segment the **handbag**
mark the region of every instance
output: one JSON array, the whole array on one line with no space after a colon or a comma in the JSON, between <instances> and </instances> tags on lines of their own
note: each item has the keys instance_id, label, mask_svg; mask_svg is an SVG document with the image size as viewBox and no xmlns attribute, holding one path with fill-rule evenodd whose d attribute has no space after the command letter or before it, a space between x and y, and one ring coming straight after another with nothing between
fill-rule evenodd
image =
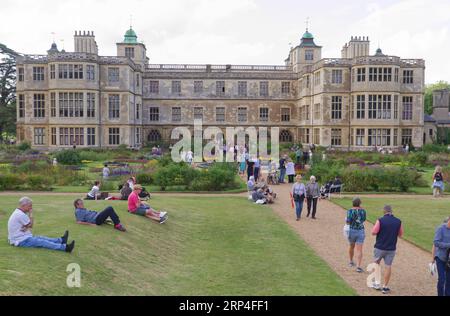
<instances>
[{"instance_id":1,"label":"handbag","mask_svg":"<svg viewBox=\"0 0 450 316\"><path fill-rule=\"evenodd\" d=\"M345 224L343 228L343 231L344 237L348 239L349 238L350 226L349 224Z\"/></svg>"}]
</instances>

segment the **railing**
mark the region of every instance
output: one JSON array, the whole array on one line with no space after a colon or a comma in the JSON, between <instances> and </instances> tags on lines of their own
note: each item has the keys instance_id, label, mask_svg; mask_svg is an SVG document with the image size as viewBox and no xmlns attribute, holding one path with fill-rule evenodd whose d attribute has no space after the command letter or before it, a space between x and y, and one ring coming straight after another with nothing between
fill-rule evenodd
<instances>
[{"instance_id":1,"label":"railing","mask_svg":"<svg viewBox=\"0 0 450 316\"><path fill-rule=\"evenodd\" d=\"M417 66L424 67L425 65L425 61L422 59L401 59L400 61L403 65L404 66Z\"/></svg>"},{"instance_id":2,"label":"railing","mask_svg":"<svg viewBox=\"0 0 450 316\"><path fill-rule=\"evenodd\" d=\"M209 65L187 64L150 64L146 66L146 70L153 71L198 71L202 72L227 71L265 71L288 72L293 70L290 66L282 66L260 65Z\"/></svg>"}]
</instances>

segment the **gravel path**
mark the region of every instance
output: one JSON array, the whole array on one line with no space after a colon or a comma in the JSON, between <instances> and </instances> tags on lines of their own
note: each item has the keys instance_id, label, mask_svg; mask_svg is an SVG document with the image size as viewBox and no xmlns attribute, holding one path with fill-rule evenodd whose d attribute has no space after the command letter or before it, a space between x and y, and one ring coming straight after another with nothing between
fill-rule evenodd
<instances>
[{"instance_id":1,"label":"gravel path","mask_svg":"<svg viewBox=\"0 0 450 316\"><path fill-rule=\"evenodd\" d=\"M295 212L292 208L289 193L291 185L285 184L274 188L279 197L272 207L276 214L286 221L299 236L308 243L311 248L322 258L327 262L330 267L361 295L365 296L382 295L381 293L367 287L366 282L369 273L359 274L352 268L348 268L348 244L343 235L343 226L345 221L346 211L340 207L326 200L319 201L316 221L306 217L306 203L304 208L301 221L297 222L295 218ZM397 253L394 261L390 286L393 296L436 296L436 280L428 274L428 265L431 260L431 254L415 246L404 240L399 239ZM365 268L372 262L373 248L375 237L371 235L372 224L366 222L366 240L363 250L363 267Z\"/></svg>"}]
</instances>

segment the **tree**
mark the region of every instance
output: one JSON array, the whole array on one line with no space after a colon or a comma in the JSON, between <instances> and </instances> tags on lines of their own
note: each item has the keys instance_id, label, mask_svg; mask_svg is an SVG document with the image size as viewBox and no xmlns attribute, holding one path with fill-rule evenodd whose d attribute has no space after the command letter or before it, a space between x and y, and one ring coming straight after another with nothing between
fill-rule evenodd
<instances>
[{"instance_id":1,"label":"tree","mask_svg":"<svg viewBox=\"0 0 450 316\"><path fill-rule=\"evenodd\" d=\"M426 84L425 93L425 113L431 115L433 111L433 91L437 90L446 89L450 89L450 83L441 80L433 84L427 85Z\"/></svg>"}]
</instances>

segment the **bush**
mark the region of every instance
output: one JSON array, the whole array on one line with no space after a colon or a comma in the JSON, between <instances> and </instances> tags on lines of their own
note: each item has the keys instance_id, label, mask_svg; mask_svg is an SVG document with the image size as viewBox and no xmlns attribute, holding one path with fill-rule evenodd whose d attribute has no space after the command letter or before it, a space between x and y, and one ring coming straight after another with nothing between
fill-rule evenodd
<instances>
[{"instance_id":1,"label":"bush","mask_svg":"<svg viewBox=\"0 0 450 316\"><path fill-rule=\"evenodd\" d=\"M16 147L21 151L26 151L31 149L31 144L28 142L24 142L20 144Z\"/></svg>"},{"instance_id":2,"label":"bush","mask_svg":"<svg viewBox=\"0 0 450 316\"><path fill-rule=\"evenodd\" d=\"M16 174L0 174L0 191L11 190L16 190L21 188L19 187L25 183L25 179L20 175Z\"/></svg>"},{"instance_id":3,"label":"bush","mask_svg":"<svg viewBox=\"0 0 450 316\"><path fill-rule=\"evenodd\" d=\"M27 185L29 189L34 190L40 191L45 190L49 190L51 189L50 184L51 184L51 180L47 177L39 175L31 175L27 177Z\"/></svg>"},{"instance_id":4,"label":"bush","mask_svg":"<svg viewBox=\"0 0 450 316\"><path fill-rule=\"evenodd\" d=\"M427 165L428 158L428 154L424 152L413 152L415 153L410 153L407 158L408 162L411 165L409 166L414 166L423 167Z\"/></svg>"},{"instance_id":5,"label":"bush","mask_svg":"<svg viewBox=\"0 0 450 316\"><path fill-rule=\"evenodd\" d=\"M428 153L449 153L448 146L444 145L432 144L427 144L422 147L422 151Z\"/></svg>"},{"instance_id":6,"label":"bush","mask_svg":"<svg viewBox=\"0 0 450 316\"><path fill-rule=\"evenodd\" d=\"M136 177L137 184L138 183L144 185L149 185L153 184L154 180L152 175L150 174L138 174Z\"/></svg>"},{"instance_id":7,"label":"bush","mask_svg":"<svg viewBox=\"0 0 450 316\"><path fill-rule=\"evenodd\" d=\"M56 153L55 156L58 162L59 163L65 165L80 165L82 160L79 151L69 149L71 150L63 150Z\"/></svg>"}]
</instances>

